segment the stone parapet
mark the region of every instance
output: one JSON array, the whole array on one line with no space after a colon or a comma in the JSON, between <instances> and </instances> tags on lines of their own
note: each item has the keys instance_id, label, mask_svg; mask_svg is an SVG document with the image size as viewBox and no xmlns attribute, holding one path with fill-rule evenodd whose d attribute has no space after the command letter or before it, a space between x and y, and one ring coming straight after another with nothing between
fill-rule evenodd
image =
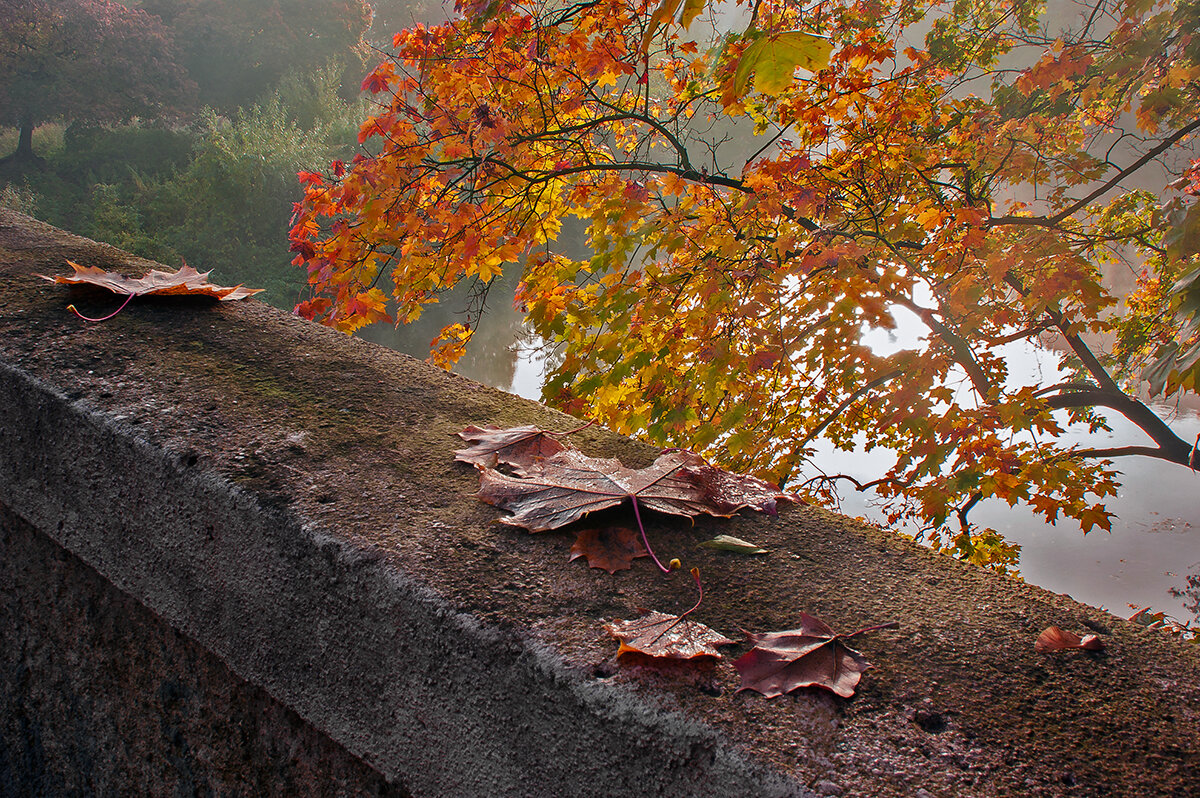
<instances>
[{"instance_id":1,"label":"stone parapet","mask_svg":"<svg viewBox=\"0 0 1200 798\"><path fill-rule=\"evenodd\" d=\"M83 322L64 311L67 301L113 310L111 297L71 294L34 276L65 272L65 260L133 273L154 264L0 209L0 497L3 726L0 741L0 793L87 793L386 794L425 796L987 796L1194 795L1200 782L1200 657L1195 648L1032 586L965 566L888 533L815 508L687 524L656 518L650 532L660 552L701 568L707 593L697 619L726 634L793 628L804 610L843 630L896 620L901 628L858 640L874 668L849 701L809 688L771 701L743 691L728 658L712 667L657 669L615 660L616 645L601 626L645 607L678 613L695 600L686 573L663 577L643 563L613 576L567 560L572 538L498 526L499 511L476 500L477 473L453 460L457 432L470 423L572 428L569 417L253 302L139 299L101 325ZM1104 653L1035 654L1032 641L1049 624L1103 636ZM637 466L654 457L646 446L594 428L575 435L577 447ZM753 540L772 554L752 559L696 547L719 532Z\"/></svg>"}]
</instances>

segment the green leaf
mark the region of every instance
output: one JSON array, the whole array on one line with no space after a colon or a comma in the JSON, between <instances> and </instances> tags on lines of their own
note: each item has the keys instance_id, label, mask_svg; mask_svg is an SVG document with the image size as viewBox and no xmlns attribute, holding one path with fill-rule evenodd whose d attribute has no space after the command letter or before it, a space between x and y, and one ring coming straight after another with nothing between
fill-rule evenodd
<instances>
[{"instance_id":1,"label":"green leaf","mask_svg":"<svg viewBox=\"0 0 1200 798\"><path fill-rule=\"evenodd\" d=\"M709 541L699 544L703 547L747 555L760 555L769 554L768 550L761 548L754 544L738 538L722 534Z\"/></svg>"},{"instance_id":2,"label":"green leaf","mask_svg":"<svg viewBox=\"0 0 1200 798\"><path fill-rule=\"evenodd\" d=\"M1177 315L1194 318L1200 316L1200 267L1190 271L1178 279L1171 288L1171 293L1178 297Z\"/></svg>"},{"instance_id":3,"label":"green leaf","mask_svg":"<svg viewBox=\"0 0 1200 798\"><path fill-rule=\"evenodd\" d=\"M1200 343L1184 349L1177 344L1171 344L1158 359L1143 371L1142 377L1149 382L1149 388L1151 397L1159 395L1170 396L1182 388L1190 388L1200 382Z\"/></svg>"},{"instance_id":4,"label":"green leaf","mask_svg":"<svg viewBox=\"0 0 1200 798\"><path fill-rule=\"evenodd\" d=\"M801 31L787 31L758 38L745 49L738 63L734 76L734 94L739 97L744 96L748 90L750 75L754 74L754 88L761 93L772 95L780 93L792 84L795 69L802 68L814 72L827 66L832 52L832 42L826 37Z\"/></svg>"}]
</instances>

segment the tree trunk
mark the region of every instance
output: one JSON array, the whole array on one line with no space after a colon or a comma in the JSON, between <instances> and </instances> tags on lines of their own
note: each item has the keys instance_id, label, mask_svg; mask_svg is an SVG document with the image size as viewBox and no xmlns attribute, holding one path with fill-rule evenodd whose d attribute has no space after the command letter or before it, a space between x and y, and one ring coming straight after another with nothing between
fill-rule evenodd
<instances>
[{"instance_id":1,"label":"tree trunk","mask_svg":"<svg viewBox=\"0 0 1200 798\"><path fill-rule=\"evenodd\" d=\"M32 148L32 137L33 125L31 121L27 119L21 122L19 130L19 137L17 149L14 155L15 159L20 160L32 160L36 158Z\"/></svg>"},{"instance_id":2,"label":"tree trunk","mask_svg":"<svg viewBox=\"0 0 1200 798\"><path fill-rule=\"evenodd\" d=\"M32 145L32 133L35 126L31 118L26 117L19 122L19 135L17 148L14 152L0 159L0 166L19 172L29 168L42 168L46 162L34 152Z\"/></svg>"}]
</instances>

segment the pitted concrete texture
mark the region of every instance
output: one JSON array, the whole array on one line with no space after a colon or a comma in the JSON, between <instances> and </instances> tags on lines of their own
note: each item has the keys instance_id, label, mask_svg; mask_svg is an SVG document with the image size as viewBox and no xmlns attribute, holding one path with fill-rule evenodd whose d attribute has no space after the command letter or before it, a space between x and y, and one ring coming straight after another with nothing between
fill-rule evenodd
<instances>
[{"instance_id":1,"label":"pitted concrete texture","mask_svg":"<svg viewBox=\"0 0 1200 798\"><path fill-rule=\"evenodd\" d=\"M181 795L258 796L406 796L401 784L387 784L381 775L260 690L234 675L219 659L153 615L144 606L119 591L95 572L0 504L0 651L6 652L0 668L0 795L58 796Z\"/></svg>"},{"instance_id":2,"label":"pitted concrete texture","mask_svg":"<svg viewBox=\"0 0 1200 798\"><path fill-rule=\"evenodd\" d=\"M643 561L613 576L568 561L570 534L533 535L494 523L500 512L473 499L479 478L471 467L453 463L454 433L471 423L573 428L568 417L258 304L138 299L109 322L88 325L64 312L70 300L98 315L117 306L115 298L53 286L33 275L64 272L66 260L134 273L153 264L0 210L0 498L15 514L255 688L369 768L377 782L421 796L785 796L1195 795L1200 781L1200 657L1193 648L1038 588L964 566L881 531L811 507L688 525L660 518L649 529L659 553L701 568L707 594L696 619L727 635L792 628L804 610L845 631L895 619L902 627L859 640L874 668L850 701L811 688L769 701L739 687L730 656L715 664L662 669L615 659L616 645L601 629L606 620L636 617L639 606L677 613L695 601L686 573L664 578ZM1032 641L1047 624L1102 634L1107 652L1037 656ZM652 450L591 428L573 437L584 451L644 466ZM750 539L773 552L755 560L696 547L719 532ZM21 667L28 655L5 647L3 668Z\"/></svg>"}]
</instances>

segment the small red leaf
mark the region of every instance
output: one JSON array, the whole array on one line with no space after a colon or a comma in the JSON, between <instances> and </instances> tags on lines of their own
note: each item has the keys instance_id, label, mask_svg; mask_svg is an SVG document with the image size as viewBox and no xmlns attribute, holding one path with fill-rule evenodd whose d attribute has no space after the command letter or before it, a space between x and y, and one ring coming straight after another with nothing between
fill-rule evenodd
<instances>
[{"instance_id":1,"label":"small red leaf","mask_svg":"<svg viewBox=\"0 0 1200 798\"><path fill-rule=\"evenodd\" d=\"M618 656L628 652L634 652L654 658L677 660L686 660L701 657L721 657L715 646L730 645L735 642L704 625L686 618L652 611L638 619L617 621L605 625L605 630L620 641Z\"/></svg>"},{"instance_id":2,"label":"small red leaf","mask_svg":"<svg viewBox=\"0 0 1200 798\"><path fill-rule=\"evenodd\" d=\"M589 529L579 532L576 542L572 547L570 561L586 556L590 568L604 569L610 574L632 568L632 559L649 556L639 534L634 530L621 527L609 527L600 529Z\"/></svg>"},{"instance_id":3,"label":"small red leaf","mask_svg":"<svg viewBox=\"0 0 1200 798\"><path fill-rule=\"evenodd\" d=\"M1034 645L1035 651L1042 654L1072 649L1095 651L1103 650L1104 645L1097 635L1089 634L1082 637L1071 632L1066 631L1056 626L1050 626L1040 634Z\"/></svg>"},{"instance_id":4,"label":"small red leaf","mask_svg":"<svg viewBox=\"0 0 1200 798\"><path fill-rule=\"evenodd\" d=\"M365 77L361 85L362 90L374 93L378 93L386 90L389 85L388 75L377 72L372 72Z\"/></svg>"},{"instance_id":5,"label":"small red leaf","mask_svg":"<svg viewBox=\"0 0 1200 798\"><path fill-rule=\"evenodd\" d=\"M800 628L787 631L748 635L754 647L734 663L742 679L740 690L753 690L771 699L802 687L813 686L827 689L844 698L852 697L863 672L873 666L858 652L846 645L844 640L855 635L839 635L822 621L806 613L800 613ZM894 627L894 623L862 631Z\"/></svg>"}]
</instances>

